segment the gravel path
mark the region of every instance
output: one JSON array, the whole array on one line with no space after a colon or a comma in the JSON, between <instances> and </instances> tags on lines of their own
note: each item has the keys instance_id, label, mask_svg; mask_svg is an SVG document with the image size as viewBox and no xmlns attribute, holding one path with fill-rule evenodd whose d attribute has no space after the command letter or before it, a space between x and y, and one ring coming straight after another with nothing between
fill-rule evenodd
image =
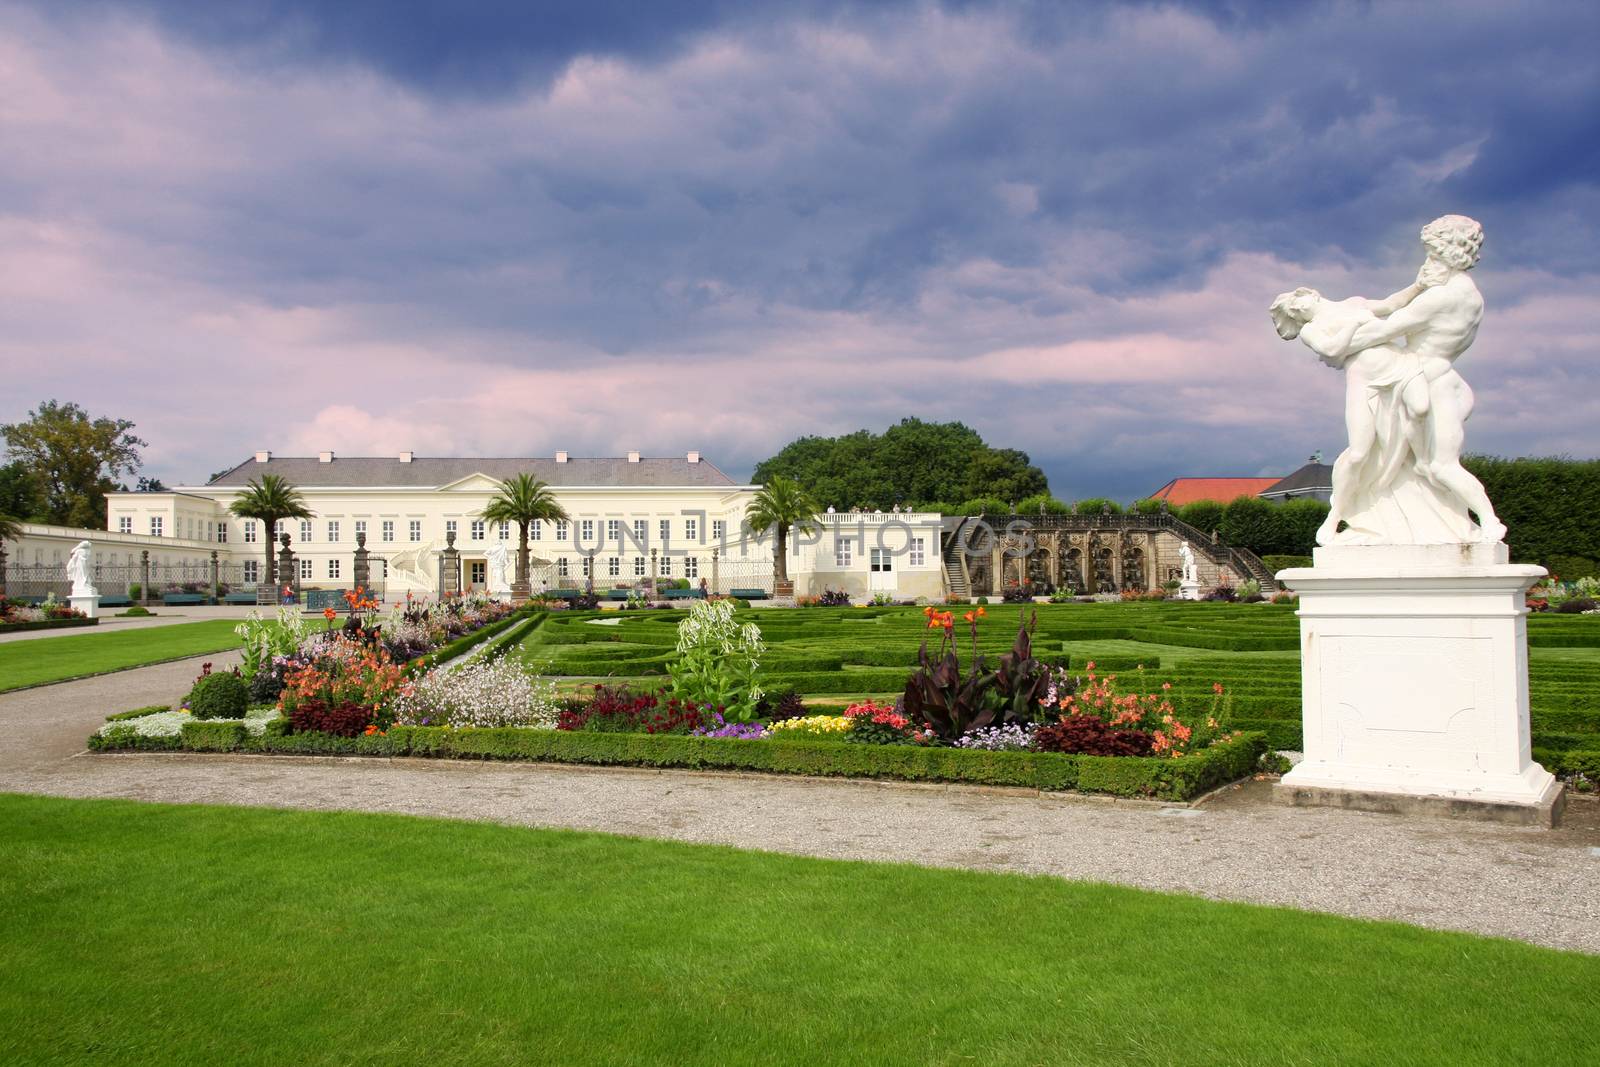
<instances>
[{"instance_id":1,"label":"gravel path","mask_svg":"<svg viewBox=\"0 0 1600 1067\"><path fill-rule=\"evenodd\" d=\"M1474 823L1277 806L1265 781L1227 790L1196 808L953 788L712 774L432 761L147 754L94 756L82 753L82 739L108 712L160 700L184 688L207 656L188 661L0 696L0 790L71 796L389 812L584 829L831 857L1040 873L1510 937L1600 954L1600 803L1575 798L1562 828L1552 831Z\"/></svg>"}]
</instances>

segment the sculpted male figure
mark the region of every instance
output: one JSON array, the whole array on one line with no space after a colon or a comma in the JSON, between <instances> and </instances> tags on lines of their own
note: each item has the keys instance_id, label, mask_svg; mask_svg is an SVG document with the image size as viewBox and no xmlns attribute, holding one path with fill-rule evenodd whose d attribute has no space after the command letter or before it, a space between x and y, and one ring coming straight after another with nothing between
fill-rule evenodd
<instances>
[{"instance_id":1,"label":"sculpted male figure","mask_svg":"<svg viewBox=\"0 0 1600 1067\"><path fill-rule=\"evenodd\" d=\"M1414 285L1382 301L1325 302L1314 290L1303 289L1280 296L1271 309L1280 337L1299 337L1329 364L1347 370L1346 420L1351 444L1335 465L1333 510L1318 536L1319 543L1454 543L1502 540L1505 531L1479 481L1460 465L1465 422L1472 412L1473 393L1454 368L1455 360L1471 346L1483 316L1483 298L1466 272L1476 264L1483 239L1481 225L1465 216L1447 215L1428 223L1421 235L1427 257ZM1339 521L1350 522L1351 530L1335 533ZM1474 527L1467 511L1479 517Z\"/></svg>"}]
</instances>

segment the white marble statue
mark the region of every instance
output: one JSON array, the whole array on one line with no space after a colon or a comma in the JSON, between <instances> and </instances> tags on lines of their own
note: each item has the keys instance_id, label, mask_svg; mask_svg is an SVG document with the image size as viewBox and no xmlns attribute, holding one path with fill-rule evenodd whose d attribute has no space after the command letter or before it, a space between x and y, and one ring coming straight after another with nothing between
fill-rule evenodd
<instances>
[{"instance_id":1,"label":"white marble statue","mask_svg":"<svg viewBox=\"0 0 1600 1067\"><path fill-rule=\"evenodd\" d=\"M70 598L93 597L98 595L92 583L92 544L87 540L81 540L72 550L65 564L66 573L72 584Z\"/></svg>"},{"instance_id":2,"label":"white marble statue","mask_svg":"<svg viewBox=\"0 0 1600 1067\"><path fill-rule=\"evenodd\" d=\"M1473 394L1453 365L1473 342L1483 314L1483 298L1467 273L1477 262L1483 238L1481 225L1465 216L1447 215L1425 225L1420 236L1427 256L1414 284L1382 300L1328 301L1313 289L1302 288L1280 295L1269 310L1280 338L1301 340L1328 365L1346 371L1345 415L1349 444L1335 462L1330 515L1316 536L1321 545L1368 544L1415 545L1499 542L1505 533L1479 481L1460 465L1465 423L1472 411Z\"/></svg>"},{"instance_id":3,"label":"white marble statue","mask_svg":"<svg viewBox=\"0 0 1600 1067\"><path fill-rule=\"evenodd\" d=\"M1198 568L1193 550L1187 542L1183 542L1180 546L1179 553L1182 563L1181 583L1185 585L1198 584Z\"/></svg>"},{"instance_id":4,"label":"white marble statue","mask_svg":"<svg viewBox=\"0 0 1600 1067\"><path fill-rule=\"evenodd\" d=\"M511 565L510 554L506 541L493 541L485 553L488 562L487 591L491 596L509 595L511 591L511 579L509 573Z\"/></svg>"}]
</instances>

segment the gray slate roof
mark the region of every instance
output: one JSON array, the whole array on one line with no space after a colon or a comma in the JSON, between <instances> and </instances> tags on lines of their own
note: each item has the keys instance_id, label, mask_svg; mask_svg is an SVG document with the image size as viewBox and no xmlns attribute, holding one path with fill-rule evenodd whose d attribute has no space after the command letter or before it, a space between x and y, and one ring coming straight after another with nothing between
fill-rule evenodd
<instances>
[{"instance_id":1,"label":"gray slate roof","mask_svg":"<svg viewBox=\"0 0 1600 1067\"><path fill-rule=\"evenodd\" d=\"M477 473L501 480L524 471L554 486L683 487L732 487L738 484L706 459L691 464L685 457L641 459L633 464L625 458L572 458L560 464L554 458L476 457L416 457L408 463L393 457L337 457L325 464L316 457L273 457L264 463L249 459L206 484L213 486L242 486L266 473L277 475L296 487L389 487L424 488L442 486Z\"/></svg>"},{"instance_id":2,"label":"gray slate roof","mask_svg":"<svg viewBox=\"0 0 1600 1067\"><path fill-rule=\"evenodd\" d=\"M1332 466L1312 461L1264 490L1259 495L1264 496L1315 490L1331 490L1332 482Z\"/></svg>"}]
</instances>

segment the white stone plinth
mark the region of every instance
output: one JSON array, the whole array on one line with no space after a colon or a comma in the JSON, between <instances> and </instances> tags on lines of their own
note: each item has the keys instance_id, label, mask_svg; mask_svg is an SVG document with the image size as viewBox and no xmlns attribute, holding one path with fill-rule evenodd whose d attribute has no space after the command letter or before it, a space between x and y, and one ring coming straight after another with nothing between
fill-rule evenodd
<instances>
[{"instance_id":1,"label":"white stone plinth","mask_svg":"<svg viewBox=\"0 0 1600 1067\"><path fill-rule=\"evenodd\" d=\"M88 618L99 618L99 594L90 595L73 595L69 597L70 606L81 612Z\"/></svg>"},{"instance_id":2,"label":"white stone plinth","mask_svg":"<svg viewBox=\"0 0 1600 1067\"><path fill-rule=\"evenodd\" d=\"M1278 579L1299 595L1298 614L1301 620L1305 759L1283 778L1283 788L1338 791L1348 796L1392 794L1494 805L1548 805L1560 792L1559 783L1530 757L1525 593L1546 571L1536 566L1509 564L1504 544L1318 547L1313 567L1280 571Z\"/></svg>"},{"instance_id":3,"label":"white stone plinth","mask_svg":"<svg viewBox=\"0 0 1600 1067\"><path fill-rule=\"evenodd\" d=\"M1197 601L1202 600L1200 583L1191 581L1189 582L1181 582L1179 590L1179 595L1178 599L1192 601Z\"/></svg>"}]
</instances>

